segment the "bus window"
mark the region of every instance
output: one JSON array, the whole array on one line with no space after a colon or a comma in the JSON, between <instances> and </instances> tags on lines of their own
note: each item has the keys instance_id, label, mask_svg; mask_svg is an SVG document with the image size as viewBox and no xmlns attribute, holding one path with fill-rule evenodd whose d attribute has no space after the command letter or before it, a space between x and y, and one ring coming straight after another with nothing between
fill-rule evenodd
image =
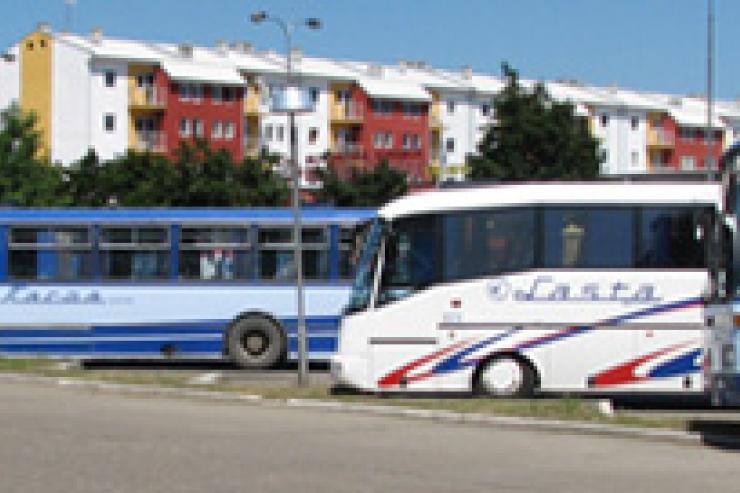
<instances>
[{"instance_id":1,"label":"bus window","mask_svg":"<svg viewBox=\"0 0 740 493\"><path fill-rule=\"evenodd\" d=\"M295 275L293 233L292 228L284 227L282 228L264 228L259 231L259 260L260 278L282 281L295 279ZM326 230L322 228L315 228L307 227L302 230L302 257L304 277L308 279L322 279L328 277L328 244Z\"/></svg>"},{"instance_id":2,"label":"bus window","mask_svg":"<svg viewBox=\"0 0 740 493\"><path fill-rule=\"evenodd\" d=\"M102 276L107 279L166 279L169 274L169 260L170 250L168 228L164 227L103 227L101 231L100 244L102 268Z\"/></svg>"},{"instance_id":3,"label":"bus window","mask_svg":"<svg viewBox=\"0 0 740 493\"><path fill-rule=\"evenodd\" d=\"M365 242L372 227L373 223L368 222L351 228L344 227L340 229L339 238L339 274L340 278L352 278L354 274L363 251Z\"/></svg>"},{"instance_id":4,"label":"bus window","mask_svg":"<svg viewBox=\"0 0 740 493\"><path fill-rule=\"evenodd\" d=\"M399 221L394 227L393 232L388 238L385 250L385 258L378 301L379 305L405 297L440 280L439 244L438 217L434 216L415 217Z\"/></svg>"},{"instance_id":5,"label":"bus window","mask_svg":"<svg viewBox=\"0 0 740 493\"><path fill-rule=\"evenodd\" d=\"M444 219L445 235L445 280L467 279L505 272L513 272L534 267L536 234L534 210L516 210L488 211L471 211L448 214Z\"/></svg>"},{"instance_id":6,"label":"bus window","mask_svg":"<svg viewBox=\"0 0 740 493\"><path fill-rule=\"evenodd\" d=\"M90 234L88 229L83 227L67 227L63 228L12 228L10 232L9 253L9 276L14 279L69 280L87 279L92 276L91 249Z\"/></svg>"},{"instance_id":7,"label":"bus window","mask_svg":"<svg viewBox=\"0 0 740 493\"><path fill-rule=\"evenodd\" d=\"M250 260L250 247L247 228L219 228L197 227L183 227L181 235L180 258L180 277L188 279L213 280L221 280L244 279L251 277Z\"/></svg>"},{"instance_id":8,"label":"bus window","mask_svg":"<svg viewBox=\"0 0 740 493\"><path fill-rule=\"evenodd\" d=\"M641 238L638 256L638 266L646 268L699 268L704 267L704 235L698 234L702 228L700 215L701 211L696 209L656 208L646 208L641 211Z\"/></svg>"},{"instance_id":9,"label":"bus window","mask_svg":"<svg viewBox=\"0 0 740 493\"><path fill-rule=\"evenodd\" d=\"M345 312L347 314L356 312L367 308L370 302L373 289L374 275L378 252L380 245L380 240L384 227L379 220L374 220L370 224L363 238L362 244L358 246L362 249L357 257L355 268L355 277L350 296Z\"/></svg>"},{"instance_id":10,"label":"bus window","mask_svg":"<svg viewBox=\"0 0 740 493\"><path fill-rule=\"evenodd\" d=\"M633 266L634 246L633 210L626 208L599 209L595 208L553 208L544 210L544 266L548 268L629 268Z\"/></svg>"}]
</instances>

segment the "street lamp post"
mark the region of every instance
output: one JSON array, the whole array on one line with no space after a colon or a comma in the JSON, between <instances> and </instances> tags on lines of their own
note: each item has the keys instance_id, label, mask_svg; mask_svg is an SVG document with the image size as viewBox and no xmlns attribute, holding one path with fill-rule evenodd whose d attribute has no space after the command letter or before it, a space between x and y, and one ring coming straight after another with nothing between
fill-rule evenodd
<instances>
[{"instance_id":1,"label":"street lamp post","mask_svg":"<svg viewBox=\"0 0 740 493\"><path fill-rule=\"evenodd\" d=\"M712 122L713 116L713 62L714 40L714 0L708 0L707 9L707 98L707 120L705 133L706 153L706 164L713 163L714 168L718 168L718 163L715 163L712 150L714 141L714 134Z\"/></svg>"},{"instance_id":2,"label":"street lamp post","mask_svg":"<svg viewBox=\"0 0 740 493\"><path fill-rule=\"evenodd\" d=\"M296 27L303 25L311 29L318 29L322 26L320 20L313 18L305 19L299 23L287 22L281 18L269 15L264 11L258 11L250 14L250 21L255 24L270 20L279 26L285 37L287 50L286 67L286 79L285 104L288 115L288 140L290 144L289 160L291 172L292 188L292 207L294 219L293 235L294 243L294 263L296 271L296 293L297 315L298 349L298 384L305 387L308 383L307 337L306 329L303 281L301 204L300 191L301 174L297 160L297 133L295 127L295 116L297 111L305 109L298 107L298 90L293 88L292 53L293 55L292 35Z\"/></svg>"}]
</instances>

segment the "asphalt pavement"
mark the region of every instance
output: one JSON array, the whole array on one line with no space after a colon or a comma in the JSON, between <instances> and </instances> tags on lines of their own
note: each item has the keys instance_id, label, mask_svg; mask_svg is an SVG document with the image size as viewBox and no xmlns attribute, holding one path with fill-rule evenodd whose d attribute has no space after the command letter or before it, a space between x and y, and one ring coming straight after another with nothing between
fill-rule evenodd
<instances>
[{"instance_id":1,"label":"asphalt pavement","mask_svg":"<svg viewBox=\"0 0 740 493\"><path fill-rule=\"evenodd\" d=\"M40 384L0 382L0 491L4 493L95 492L290 492L506 492L511 491L624 492L737 491L740 481L739 454L731 450L616 438L529 431L363 415L174 398L128 396Z\"/></svg>"}]
</instances>

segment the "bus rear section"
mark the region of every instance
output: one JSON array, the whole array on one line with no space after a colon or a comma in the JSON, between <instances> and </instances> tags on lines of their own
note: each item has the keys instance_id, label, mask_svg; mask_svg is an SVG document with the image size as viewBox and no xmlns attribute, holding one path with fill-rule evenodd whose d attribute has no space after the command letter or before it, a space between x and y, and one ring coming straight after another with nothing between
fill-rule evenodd
<instances>
[{"instance_id":1,"label":"bus rear section","mask_svg":"<svg viewBox=\"0 0 740 493\"><path fill-rule=\"evenodd\" d=\"M43 356L90 359L105 358L227 358L243 367L264 368L297 356L297 333L291 210L273 208L229 209L8 209L0 210L0 355L11 357ZM339 315L349 296L356 228L376 214L371 210L316 207L304 210L303 256L309 359L326 360L336 350Z\"/></svg>"},{"instance_id":2,"label":"bus rear section","mask_svg":"<svg viewBox=\"0 0 740 493\"><path fill-rule=\"evenodd\" d=\"M375 392L455 391L498 396L524 396L541 391L605 394L632 392L703 392L703 294L708 284L705 234L722 200L719 186L705 183L552 183L495 186L433 192L404 198L383 207L362 255L347 313L342 320L338 355L332 358L332 371L337 384Z\"/></svg>"}]
</instances>

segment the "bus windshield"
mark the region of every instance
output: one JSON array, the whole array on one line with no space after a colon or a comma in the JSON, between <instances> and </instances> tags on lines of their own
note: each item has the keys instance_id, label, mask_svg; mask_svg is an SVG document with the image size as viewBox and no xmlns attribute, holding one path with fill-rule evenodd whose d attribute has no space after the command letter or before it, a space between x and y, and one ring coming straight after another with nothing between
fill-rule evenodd
<instances>
[{"instance_id":1,"label":"bus windshield","mask_svg":"<svg viewBox=\"0 0 740 493\"><path fill-rule=\"evenodd\" d=\"M349 301L345 313L353 313L367 308L369 303L373 287L373 273L383 227L381 222L376 219L371 223L356 264L355 277Z\"/></svg>"}]
</instances>

